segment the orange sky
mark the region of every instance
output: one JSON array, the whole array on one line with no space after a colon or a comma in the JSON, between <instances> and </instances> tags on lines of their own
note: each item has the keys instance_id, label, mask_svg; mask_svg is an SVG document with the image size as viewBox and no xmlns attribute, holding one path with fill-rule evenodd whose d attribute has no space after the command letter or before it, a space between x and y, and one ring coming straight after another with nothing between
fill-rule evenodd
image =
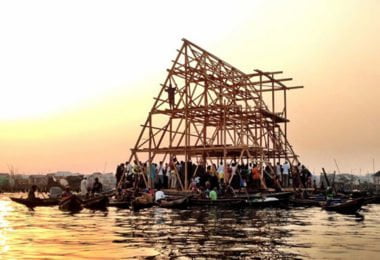
<instances>
[{"instance_id":1,"label":"orange sky","mask_svg":"<svg viewBox=\"0 0 380 260\"><path fill-rule=\"evenodd\" d=\"M7 172L10 164L21 173L42 173L60 170L67 170L88 173L95 171L113 171L117 163L126 160L138 134L140 124L144 122L165 76L165 72L185 37L246 72L258 69L269 71L283 70L285 77L294 77L293 85L305 85L304 89L292 91L289 95L289 139L304 164L319 173L322 166L330 170L336 170L333 159L337 160L342 172L372 172L372 159L380 166L380 117L379 109L380 87L380 35L380 1L247 1L211 2L197 1L149 1L127 2L66 1L58 3L49 1L23 2L0 2L0 172Z\"/></svg>"}]
</instances>

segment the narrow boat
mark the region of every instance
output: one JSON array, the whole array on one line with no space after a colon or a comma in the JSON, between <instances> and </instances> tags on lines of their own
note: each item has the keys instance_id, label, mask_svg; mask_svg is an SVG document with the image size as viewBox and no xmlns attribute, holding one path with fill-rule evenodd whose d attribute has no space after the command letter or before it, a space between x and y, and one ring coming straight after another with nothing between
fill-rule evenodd
<instances>
[{"instance_id":1,"label":"narrow boat","mask_svg":"<svg viewBox=\"0 0 380 260\"><path fill-rule=\"evenodd\" d=\"M21 198L10 197L11 200L15 202L26 206L27 207L31 208L38 207L55 206L59 204L59 200L57 199L41 199L37 198L34 200L25 199Z\"/></svg>"},{"instance_id":2,"label":"narrow boat","mask_svg":"<svg viewBox=\"0 0 380 260\"><path fill-rule=\"evenodd\" d=\"M190 199L190 203L191 205L200 206L208 206L227 207L234 207L238 208L244 206L245 202L245 199L239 198L222 198L215 200L206 199L196 198L192 198Z\"/></svg>"},{"instance_id":3,"label":"narrow boat","mask_svg":"<svg viewBox=\"0 0 380 260\"><path fill-rule=\"evenodd\" d=\"M306 199L294 198L290 198L289 201L293 206L298 207L306 207L321 206L321 205L320 201L312 199Z\"/></svg>"},{"instance_id":4,"label":"narrow boat","mask_svg":"<svg viewBox=\"0 0 380 260\"><path fill-rule=\"evenodd\" d=\"M128 209L130 207L131 203L130 201L124 200L110 200L108 206L111 207L115 207L121 209Z\"/></svg>"},{"instance_id":5,"label":"narrow boat","mask_svg":"<svg viewBox=\"0 0 380 260\"><path fill-rule=\"evenodd\" d=\"M360 209L364 202L364 200L363 198L359 198L361 199L349 200L344 202L331 204L323 206L324 209L328 211L335 211L340 213L351 214L355 213Z\"/></svg>"},{"instance_id":6,"label":"narrow boat","mask_svg":"<svg viewBox=\"0 0 380 260\"><path fill-rule=\"evenodd\" d=\"M264 197L271 197L276 198L283 201L288 199L295 194L292 192L266 192L264 193L245 194L238 194L236 198L245 199L260 199Z\"/></svg>"},{"instance_id":7,"label":"narrow boat","mask_svg":"<svg viewBox=\"0 0 380 260\"><path fill-rule=\"evenodd\" d=\"M147 194L143 194L143 195L134 199L131 203L132 209L135 211L137 211L144 208L149 208L153 206L154 204L153 200L153 196Z\"/></svg>"},{"instance_id":8,"label":"narrow boat","mask_svg":"<svg viewBox=\"0 0 380 260\"><path fill-rule=\"evenodd\" d=\"M277 198L273 197L268 197L266 198L247 199L245 202L246 207L247 206L256 207L276 207L281 206L283 201ZM288 201L286 200L285 200L286 202Z\"/></svg>"},{"instance_id":9,"label":"narrow boat","mask_svg":"<svg viewBox=\"0 0 380 260\"><path fill-rule=\"evenodd\" d=\"M294 195L294 193L292 192L274 192L270 193L263 193L258 196L263 197L273 197L281 200L285 200L290 198L290 197Z\"/></svg>"},{"instance_id":10,"label":"narrow boat","mask_svg":"<svg viewBox=\"0 0 380 260\"><path fill-rule=\"evenodd\" d=\"M108 197L106 196L97 196L99 197L94 197L83 201L83 207L88 209L99 210L103 210L107 208L109 201Z\"/></svg>"},{"instance_id":11,"label":"narrow boat","mask_svg":"<svg viewBox=\"0 0 380 260\"><path fill-rule=\"evenodd\" d=\"M83 209L82 202L77 196L73 195L70 196L61 200L59 204L59 209L63 211L76 212L80 211Z\"/></svg>"},{"instance_id":12,"label":"narrow boat","mask_svg":"<svg viewBox=\"0 0 380 260\"><path fill-rule=\"evenodd\" d=\"M380 202L380 195L376 195L378 196L370 196L365 198L365 204L379 204Z\"/></svg>"},{"instance_id":13,"label":"narrow boat","mask_svg":"<svg viewBox=\"0 0 380 260\"><path fill-rule=\"evenodd\" d=\"M185 208L188 206L189 202L189 198L187 197L182 197L184 198L169 199L159 200L161 201L156 202L157 205L163 208Z\"/></svg>"},{"instance_id":14,"label":"narrow boat","mask_svg":"<svg viewBox=\"0 0 380 260\"><path fill-rule=\"evenodd\" d=\"M134 211L137 211L145 208L149 208L155 205L154 204L153 202L142 202L137 200L133 200L131 203L131 206Z\"/></svg>"}]
</instances>

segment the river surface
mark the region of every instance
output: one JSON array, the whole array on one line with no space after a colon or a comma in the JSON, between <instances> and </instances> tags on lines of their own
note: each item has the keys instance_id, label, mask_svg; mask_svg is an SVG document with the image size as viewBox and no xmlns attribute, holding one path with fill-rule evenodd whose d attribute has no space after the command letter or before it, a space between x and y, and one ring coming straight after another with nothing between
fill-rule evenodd
<instances>
[{"instance_id":1,"label":"river surface","mask_svg":"<svg viewBox=\"0 0 380 260\"><path fill-rule=\"evenodd\" d=\"M323 211L319 208L271 209L245 209L241 210L208 208L192 208L185 210L176 210L157 208L146 209L139 212L111 208L106 212L85 210L73 215L59 211L57 207L45 208L37 208L33 211L9 200L7 195L0 195L0 259L127 259L151 257L153 259L270 259L380 259L380 205L368 205L362 210L360 215L345 215Z\"/></svg>"}]
</instances>

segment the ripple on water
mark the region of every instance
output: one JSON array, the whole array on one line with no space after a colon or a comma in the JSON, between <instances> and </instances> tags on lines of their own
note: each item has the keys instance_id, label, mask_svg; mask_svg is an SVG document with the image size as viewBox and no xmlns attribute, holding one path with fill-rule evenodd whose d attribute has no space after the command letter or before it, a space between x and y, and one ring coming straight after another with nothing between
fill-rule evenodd
<instances>
[{"instance_id":1,"label":"ripple on water","mask_svg":"<svg viewBox=\"0 0 380 260\"><path fill-rule=\"evenodd\" d=\"M369 205L361 216L345 215L322 211L318 208L292 209L253 209L239 210L208 208L193 208L186 210L175 210L156 208L146 209L139 212L132 212L128 210L116 210L112 208L104 212L84 210L76 214L68 214L59 211L57 207L41 208L31 211L22 206L8 200L7 196L0 196L0 252L4 258L42 258L59 259L66 258L117 259L148 256L173 257L178 259L199 258L219 258L223 257L234 258L297 258L340 259L360 257L369 257L373 260L380 252L378 245L380 238L379 221L380 205Z\"/></svg>"}]
</instances>

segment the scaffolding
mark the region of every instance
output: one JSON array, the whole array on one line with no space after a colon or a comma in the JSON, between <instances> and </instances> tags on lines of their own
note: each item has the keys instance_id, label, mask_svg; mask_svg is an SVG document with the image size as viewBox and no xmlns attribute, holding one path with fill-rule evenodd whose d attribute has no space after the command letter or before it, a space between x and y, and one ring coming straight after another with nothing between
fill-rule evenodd
<instances>
[{"instance_id":1,"label":"scaffolding","mask_svg":"<svg viewBox=\"0 0 380 260\"><path fill-rule=\"evenodd\" d=\"M270 162L274 164L282 159L292 164L298 163L298 158L288 140L287 90L302 88L304 86L286 86L284 82L292 80L291 78L278 78L282 71L268 72L256 70L249 74L245 73L191 42L183 38L183 44L178 53L156 98L134 146L131 150L130 162L133 159L139 162L141 158L147 159L149 165L160 156L162 160L176 156L182 156L185 162L195 159L199 163L204 164L222 161L226 167L228 160L235 159L239 161L253 161L260 164ZM188 167L185 167L185 178L182 184L177 171L176 173L182 189L186 189L188 185Z\"/></svg>"}]
</instances>

